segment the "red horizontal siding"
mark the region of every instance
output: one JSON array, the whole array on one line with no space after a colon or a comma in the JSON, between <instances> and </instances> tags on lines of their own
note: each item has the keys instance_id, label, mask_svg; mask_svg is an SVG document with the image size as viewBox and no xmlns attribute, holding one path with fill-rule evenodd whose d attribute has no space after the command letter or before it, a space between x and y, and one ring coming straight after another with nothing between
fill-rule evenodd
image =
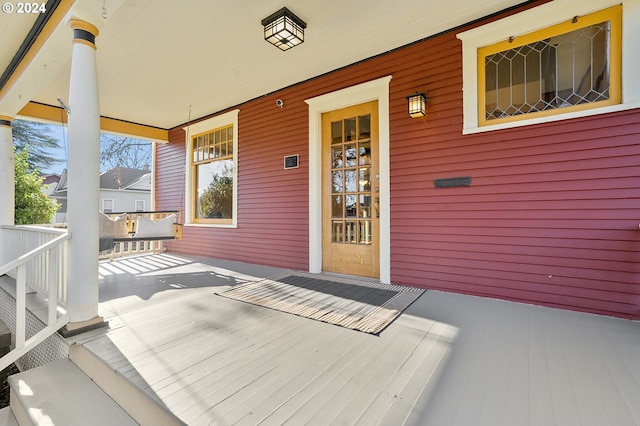
<instances>
[{"instance_id":1,"label":"red horizontal siding","mask_svg":"<svg viewBox=\"0 0 640 426\"><path fill-rule=\"evenodd\" d=\"M403 48L282 90L239 106L238 229L185 227L183 241L171 242L171 250L302 270L308 269L308 109L303 100L391 74L390 95L391 280L395 283L519 301L630 318L640 319L640 192L640 113L638 109L589 117L463 136L461 43L450 33ZM170 143L158 146L156 172L157 204L159 208L184 208L184 130L177 128L170 131ZM406 113L406 96L418 90L428 92L427 117L411 120ZM435 189L434 179L469 175L472 179L470 187ZM300 154L300 169L283 171L283 156ZM275 107L276 98L284 100L284 108Z\"/></svg>"},{"instance_id":2,"label":"red horizontal siding","mask_svg":"<svg viewBox=\"0 0 640 426\"><path fill-rule=\"evenodd\" d=\"M276 108L275 100L258 102L253 107L249 104L242 108L239 115L237 151L238 155L238 228L187 226L183 229L183 240L170 242L169 249L180 252L303 270L308 268L308 178L306 111L300 108ZM180 128L170 131L170 144L158 146L157 206L164 208L177 208L177 202L184 208L184 166L185 162L184 133ZM283 170L283 156L292 154L300 154L300 168L289 170ZM173 164L165 172L164 164ZM162 183L172 187L163 190ZM181 185L175 185L176 180L180 181Z\"/></svg>"},{"instance_id":3,"label":"red horizontal siding","mask_svg":"<svg viewBox=\"0 0 640 426\"><path fill-rule=\"evenodd\" d=\"M429 99L427 118L391 127L391 196L392 280L421 286L635 318L640 317L639 246L640 198L637 191L640 180L640 113L636 110L593 117L465 136L461 135L461 68L444 59L432 61L429 66L447 77L449 82L441 81L440 92L427 88ZM433 185L434 178L472 176L471 187L436 189ZM424 65L418 58L406 65L415 69ZM398 102L398 121L406 107ZM455 129L450 127L457 118Z\"/></svg>"}]
</instances>

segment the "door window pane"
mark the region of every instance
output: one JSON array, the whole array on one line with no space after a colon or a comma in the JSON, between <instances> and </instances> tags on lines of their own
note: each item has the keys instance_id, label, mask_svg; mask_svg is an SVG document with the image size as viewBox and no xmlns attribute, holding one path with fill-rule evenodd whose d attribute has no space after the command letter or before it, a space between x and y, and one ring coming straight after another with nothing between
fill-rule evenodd
<instances>
[{"instance_id":1,"label":"door window pane","mask_svg":"<svg viewBox=\"0 0 640 426\"><path fill-rule=\"evenodd\" d=\"M370 191L371 184L370 169L371 168L362 168L360 169L359 170L359 191L363 192L366 191Z\"/></svg>"},{"instance_id":2,"label":"door window pane","mask_svg":"<svg viewBox=\"0 0 640 426\"><path fill-rule=\"evenodd\" d=\"M341 221L335 221L333 222L332 223L332 241L338 243L344 243L344 223Z\"/></svg>"},{"instance_id":3,"label":"door window pane","mask_svg":"<svg viewBox=\"0 0 640 426\"><path fill-rule=\"evenodd\" d=\"M342 150L342 145L340 145L332 147L332 168L339 168L343 167Z\"/></svg>"},{"instance_id":4,"label":"door window pane","mask_svg":"<svg viewBox=\"0 0 640 426\"><path fill-rule=\"evenodd\" d=\"M356 140L356 118L352 118L344 120L345 132L345 141L352 141Z\"/></svg>"},{"instance_id":5,"label":"door window pane","mask_svg":"<svg viewBox=\"0 0 640 426\"><path fill-rule=\"evenodd\" d=\"M353 244L357 242L356 227L356 223L358 222L352 221L348 221L345 223L346 231L345 238L345 242L348 244Z\"/></svg>"},{"instance_id":6,"label":"door window pane","mask_svg":"<svg viewBox=\"0 0 640 426\"><path fill-rule=\"evenodd\" d=\"M359 197L360 201L360 205L359 208L360 212L359 217L366 218L370 218L371 216L371 196L369 195L360 195Z\"/></svg>"},{"instance_id":7,"label":"door window pane","mask_svg":"<svg viewBox=\"0 0 640 426\"><path fill-rule=\"evenodd\" d=\"M370 125L371 119L370 115L366 115L364 116L360 116L359 119L359 139L365 139L370 138Z\"/></svg>"},{"instance_id":8,"label":"door window pane","mask_svg":"<svg viewBox=\"0 0 640 426\"><path fill-rule=\"evenodd\" d=\"M340 193L344 192L343 171L341 170L337 170L332 172L332 192L336 193Z\"/></svg>"},{"instance_id":9,"label":"door window pane","mask_svg":"<svg viewBox=\"0 0 640 426\"><path fill-rule=\"evenodd\" d=\"M332 217L335 218L343 218L344 216L343 208L344 204L344 196L340 195L336 195L332 196Z\"/></svg>"},{"instance_id":10,"label":"door window pane","mask_svg":"<svg viewBox=\"0 0 640 426\"><path fill-rule=\"evenodd\" d=\"M349 145L345 145L345 166L348 167L353 167L357 165L357 154L356 145L354 144L347 144Z\"/></svg>"},{"instance_id":11,"label":"door window pane","mask_svg":"<svg viewBox=\"0 0 640 426\"><path fill-rule=\"evenodd\" d=\"M332 122L331 126L332 136L332 143L334 144L343 142L342 127L342 121L335 121L337 122Z\"/></svg>"},{"instance_id":12,"label":"door window pane","mask_svg":"<svg viewBox=\"0 0 640 426\"><path fill-rule=\"evenodd\" d=\"M368 141L364 143L360 143L359 146L359 165L370 165L371 163L371 145Z\"/></svg>"},{"instance_id":13,"label":"door window pane","mask_svg":"<svg viewBox=\"0 0 640 426\"><path fill-rule=\"evenodd\" d=\"M371 236L371 221L369 220L364 220L359 222L360 226L359 233L359 243L364 244L371 244L372 237Z\"/></svg>"},{"instance_id":14,"label":"door window pane","mask_svg":"<svg viewBox=\"0 0 640 426\"><path fill-rule=\"evenodd\" d=\"M357 210L356 195L347 195L346 197L345 210L345 217L356 217L357 215Z\"/></svg>"},{"instance_id":15,"label":"door window pane","mask_svg":"<svg viewBox=\"0 0 640 426\"><path fill-rule=\"evenodd\" d=\"M345 173L345 192L356 192L357 188L357 175L356 170L346 170Z\"/></svg>"},{"instance_id":16,"label":"door window pane","mask_svg":"<svg viewBox=\"0 0 640 426\"><path fill-rule=\"evenodd\" d=\"M332 134L331 160L331 192L332 241L336 243L357 244L371 244L372 232L372 206L371 145L370 138L371 116L365 115L331 123ZM342 139L344 130L344 142Z\"/></svg>"}]
</instances>

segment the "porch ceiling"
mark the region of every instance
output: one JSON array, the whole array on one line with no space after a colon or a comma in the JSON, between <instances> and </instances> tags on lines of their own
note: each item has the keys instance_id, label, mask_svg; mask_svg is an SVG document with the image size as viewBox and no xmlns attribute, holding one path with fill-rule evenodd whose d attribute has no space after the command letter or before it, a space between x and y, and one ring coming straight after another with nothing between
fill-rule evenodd
<instances>
[{"instance_id":1,"label":"porch ceiling","mask_svg":"<svg viewBox=\"0 0 640 426\"><path fill-rule=\"evenodd\" d=\"M373 0L365 3L359 0L324 1L294 0L244 0L241 4L236 1L106 0L106 18L96 41L101 112L103 116L166 129L187 122L191 107L191 119L201 117L432 35L523 2L519 0L460 0L446 3L439 0L407 0L400 2ZM0 89L0 115L9 113L5 100L21 91L22 84L28 100L59 107L58 98L68 99L72 31L62 23L49 38L65 41L60 48L60 42L43 44L40 55L57 64L43 77L21 79L11 86ZM304 44L284 53L263 40L261 19L285 5L308 24ZM34 21L14 13L0 15L0 28L7 29L16 37L0 40L0 71L4 71ZM74 6L101 18L103 1L78 0Z\"/></svg>"}]
</instances>

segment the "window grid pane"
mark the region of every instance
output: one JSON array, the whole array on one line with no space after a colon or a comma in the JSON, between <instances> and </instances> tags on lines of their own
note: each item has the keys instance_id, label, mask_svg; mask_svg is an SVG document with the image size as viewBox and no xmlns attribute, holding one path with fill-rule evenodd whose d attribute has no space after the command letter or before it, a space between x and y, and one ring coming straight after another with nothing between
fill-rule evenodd
<instances>
[{"instance_id":1,"label":"window grid pane","mask_svg":"<svg viewBox=\"0 0 640 426\"><path fill-rule=\"evenodd\" d=\"M372 197L371 180L371 154L370 115L349 118L340 121L332 122L331 171L332 204L331 208L332 224L332 239L333 243L370 245L372 241L371 202Z\"/></svg>"},{"instance_id":2,"label":"window grid pane","mask_svg":"<svg viewBox=\"0 0 640 426\"><path fill-rule=\"evenodd\" d=\"M226 127L214 130L206 134L197 136L193 138L193 163L196 164L219 159L228 159L233 157L233 126Z\"/></svg>"},{"instance_id":3,"label":"window grid pane","mask_svg":"<svg viewBox=\"0 0 640 426\"><path fill-rule=\"evenodd\" d=\"M225 221L233 219L233 189L234 185L233 134L233 125L222 127L203 134L193 137L192 148L192 159L195 182L195 206L194 219L220 220Z\"/></svg>"},{"instance_id":4,"label":"window grid pane","mask_svg":"<svg viewBox=\"0 0 640 426\"><path fill-rule=\"evenodd\" d=\"M526 114L606 100L610 97L609 62L608 55L610 47L610 22L606 21L532 43L488 55L484 58L485 74L485 118L489 120Z\"/></svg>"}]
</instances>

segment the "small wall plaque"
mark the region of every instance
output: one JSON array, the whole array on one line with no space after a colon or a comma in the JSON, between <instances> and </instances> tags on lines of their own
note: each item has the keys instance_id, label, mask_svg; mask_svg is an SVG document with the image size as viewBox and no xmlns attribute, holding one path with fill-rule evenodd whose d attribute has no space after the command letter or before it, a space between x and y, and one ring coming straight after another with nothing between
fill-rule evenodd
<instances>
[{"instance_id":1,"label":"small wall plaque","mask_svg":"<svg viewBox=\"0 0 640 426\"><path fill-rule=\"evenodd\" d=\"M289 169L298 168L299 166L299 156L300 155L296 154L295 155L285 156L284 159L284 170Z\"/></svg>"},{"instance_id":2,"label":"small wall plaque","mask_svg":"<svg viewBox=\"0 0 640 426\"><path fill-rule=\"evenodd\" d=\"M437 188L465 187L471 185L471 176L466 176L464 177L458 177L448 178L434 179L434 187Z\"/></svg>"}]
</instances>

